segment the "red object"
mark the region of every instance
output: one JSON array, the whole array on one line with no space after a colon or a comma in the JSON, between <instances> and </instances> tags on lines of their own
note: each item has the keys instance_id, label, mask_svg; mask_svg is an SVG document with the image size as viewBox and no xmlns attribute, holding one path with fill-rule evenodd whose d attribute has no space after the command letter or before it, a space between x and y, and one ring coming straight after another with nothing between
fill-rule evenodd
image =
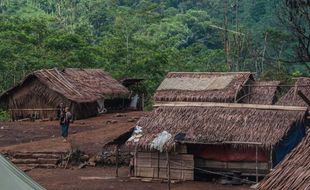
<instances>
[{"instance_id":1,"label":"red object","mask_svg":"<svg viewBox=\"0 0 310 190\"><path fill-rule=\"evenodd\" d=\"M210 160L221 161L256 161L256 148L254 147L241 148L230 145L188 145L189 152L195 156L196 157L198 157ZM258 154L257 159L258 161L263 162L269 161L269 155L268 151L260 148L258 148Z\"/></svg>"}]
</instances>

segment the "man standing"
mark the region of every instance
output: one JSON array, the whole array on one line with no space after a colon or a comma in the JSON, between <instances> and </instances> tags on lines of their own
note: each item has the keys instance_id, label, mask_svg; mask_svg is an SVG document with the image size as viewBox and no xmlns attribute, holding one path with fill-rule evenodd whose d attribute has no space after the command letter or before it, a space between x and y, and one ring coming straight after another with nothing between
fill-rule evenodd
<instances>
[{"instance_id":1,"label":"man standing","mask_svg":"<svg viewBox=\"0 0 310 190\"><path fill-rule=\"evenodd\" d=\"M60 117L60 122L62 134L63 140L65 142L67 141L69 126L72 118L72 114L70 112L68 107L66 107L64 113L63 111Z\"/></svg>"}]
</instances>

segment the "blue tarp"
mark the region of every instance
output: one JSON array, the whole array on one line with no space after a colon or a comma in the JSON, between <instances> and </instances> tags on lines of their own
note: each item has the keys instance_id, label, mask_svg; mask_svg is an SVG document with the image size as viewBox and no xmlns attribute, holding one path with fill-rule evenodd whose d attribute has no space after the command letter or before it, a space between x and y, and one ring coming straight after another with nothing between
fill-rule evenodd
<instances>
[{"instance_id":1,"label":"blue tarp","mask_svg":"<svg viewBox=\"0 0 310 190\"><path fill-rule=\"evenodd\" d=\"M294 149L299 143L302 140L306 133L304 125L305 124L299 123L288 132L288 136L287 134L274 149L273 152L273 158L272 163L273 161L273 167L275 167L278 163L282 161L286 155Z\"/></svg>"}]
</instances>

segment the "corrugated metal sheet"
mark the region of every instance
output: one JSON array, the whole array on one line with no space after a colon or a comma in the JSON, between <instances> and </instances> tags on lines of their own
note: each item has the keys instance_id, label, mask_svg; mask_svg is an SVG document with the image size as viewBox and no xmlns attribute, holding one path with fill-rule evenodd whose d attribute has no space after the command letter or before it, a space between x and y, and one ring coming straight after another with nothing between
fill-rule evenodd
<instances>
[{"instance_id":1,"label":"corrugated metal sheet","mask_svg":"<svg viewBox=\"0 0 310 190\"><path fill-rule=\"evenodd\" d=\"M45 190L45 188L44 188L28 176L14 165L10 162L7 160L0 154L0 189L3 190Z\"/></svg>"}]
</instances>

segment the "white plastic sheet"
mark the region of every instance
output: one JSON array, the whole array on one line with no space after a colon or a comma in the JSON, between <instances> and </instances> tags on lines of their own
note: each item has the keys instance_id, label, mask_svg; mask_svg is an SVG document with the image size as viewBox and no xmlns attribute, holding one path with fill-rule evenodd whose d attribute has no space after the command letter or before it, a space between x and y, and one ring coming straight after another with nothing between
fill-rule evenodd
<instances>
[{"instance_id":1,"label":"white plastic sheet","mask_svg":"<svg viewBox=\"0 0 310 190\"><path fill-rule=\"evenodd\" d=\"M132 142L130 141L132 141L136 143L137 142L139 142L140 138L143 136L142 131L143 133L142 129L143 128L137 125L134 129L132 136L126 141Z\"/></svg>"},{"instance_id":2,"label":"white plastic sheet","mask_svg":"<svg viewBox=\"0 0 310 190\"><path fill-rule=\"evenodd\" d=\"M163 148L166 143L171 139L172 135L166 131L162 131L164 132L159 133L155 139L151 142L151 146L149 146L153 149L159 150L161 153L163 150Z\"/></svg>"}]
</instances>

